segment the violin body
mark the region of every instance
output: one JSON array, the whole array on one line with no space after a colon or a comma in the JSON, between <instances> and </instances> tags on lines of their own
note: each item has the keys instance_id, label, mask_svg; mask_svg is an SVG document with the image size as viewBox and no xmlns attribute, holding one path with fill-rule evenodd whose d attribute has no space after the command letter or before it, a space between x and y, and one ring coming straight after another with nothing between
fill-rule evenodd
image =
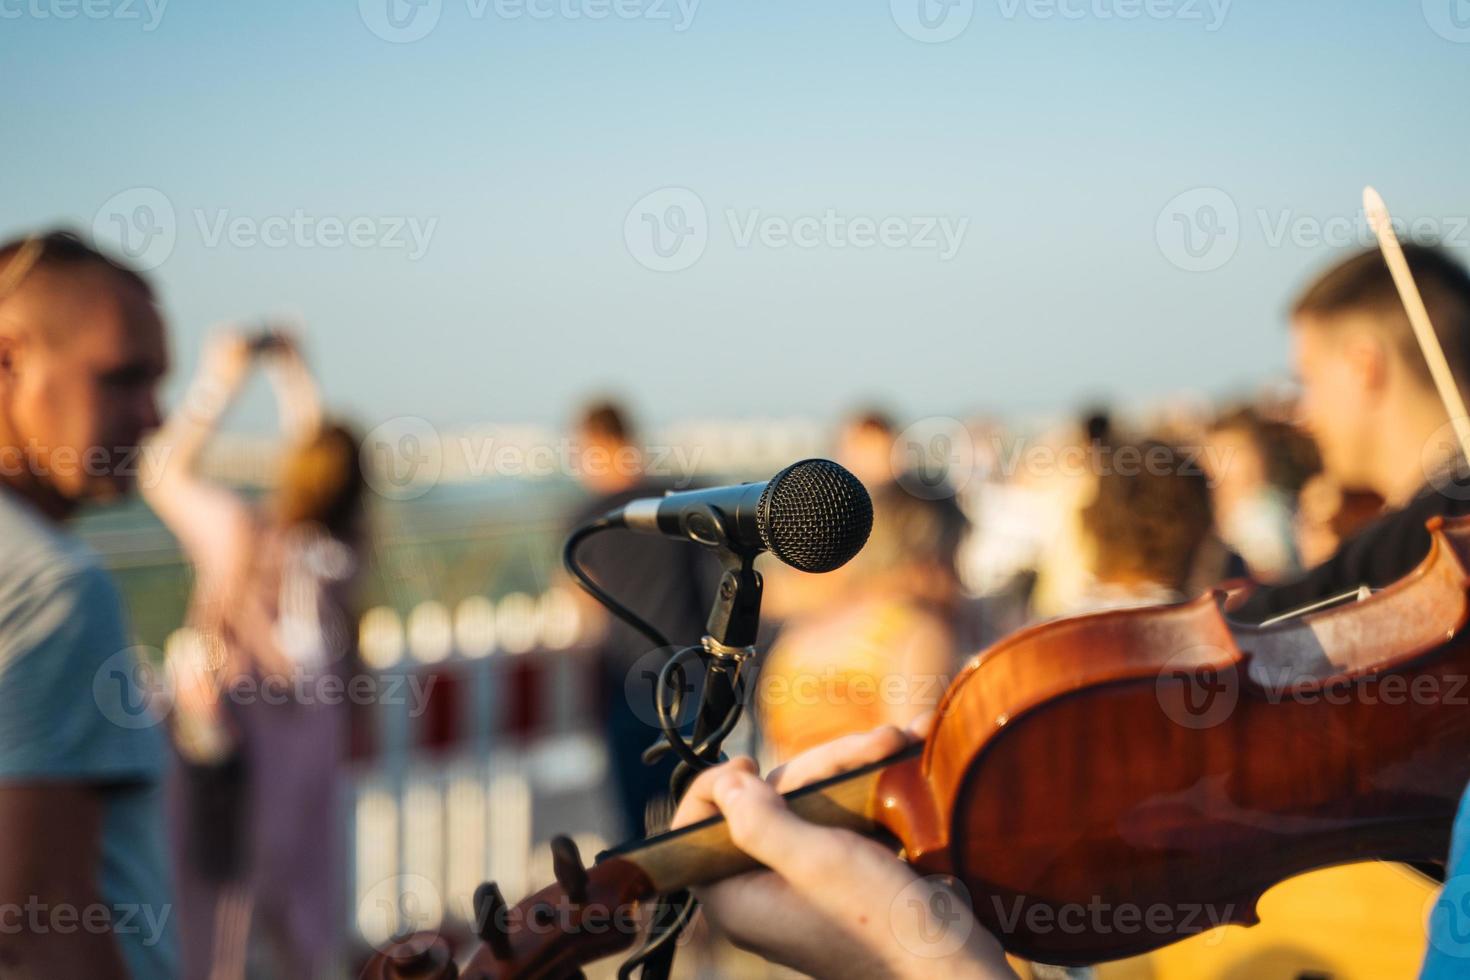
<instances>
[{"instance_id":1,"label":"violin body","mask_svg":"<svg viewBox=\"0 0 1470 980\"><path fill-rule=\"evenodd\" d=\"M1412 574L1367 598L1261 628L1231 623L1220 594L1173 606L1115 610L1045 623L1020 631L978 655L951 684L923 747L787 795L791 810L815 822L897 840L903 857L922 873L953 875L968 891L976 917L1012 954L1053 965L1083 965L1138 955L1222 924L1255 922L1255 900L1274 884L1314 868L1373 859L1432 865L1445 862L1453 819L1470 769L1470 519L1431 522L1432 551ZM753 868L716 818L610 852L588 870L562 859L557 882L508 910L498 895L477 895L477 925L485 943L465 966L465 979L558 978L632 943L631 930L592 928L653 895L707 883ZM415 936L411 956L391 951L375 960L378 977L457 975L423 968L429 944Z\"/></svg>"},{"instance_id":2,"label":"violin body","mask_svg":"<svg viewBox=\"0 0 1470 980\"><path fill-rule=\"evenodd\" d=\"M1051 964L1086 964L1135 955L1219 924L1255 922L1255 899L1271 885L1307 870L1373 858L1422 863L1444 862L1459 798L1470 776L1470 637L1460 634L1466 623L1470 522L1435 527L1432 552L1414 573L1368 599L1269 627L1232 626L1212 597L1173 607L1106 612L1033 627L1001 642L977 659L952 685L920 765L936 812L949 815L942 833L905 839L905 850L919 867L956 876L971 894L976 916L1012 953Z\"/></svg>"}]
</instances>

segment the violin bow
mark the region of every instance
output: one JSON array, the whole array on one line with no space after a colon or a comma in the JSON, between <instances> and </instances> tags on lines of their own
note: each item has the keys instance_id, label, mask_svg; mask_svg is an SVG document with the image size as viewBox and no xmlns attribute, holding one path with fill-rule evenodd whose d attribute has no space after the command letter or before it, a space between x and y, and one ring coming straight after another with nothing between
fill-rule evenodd
<instances>
[{"instance_id":1,"label":"violin bow","mask_svg":"<svg viewBox=\"0 0 1470 980\"><path fill-rule=\"evenodd\" d=\"M1457 383L1445 355L1392 224L1391 216L1381 195L1370 185L1363 190L1363 201L1366 218L1375 234L1420 347L1425 357L1440 398L1449 414L1462 454L1470 462L1470 416Z\"/></svg>"}]
</instances>

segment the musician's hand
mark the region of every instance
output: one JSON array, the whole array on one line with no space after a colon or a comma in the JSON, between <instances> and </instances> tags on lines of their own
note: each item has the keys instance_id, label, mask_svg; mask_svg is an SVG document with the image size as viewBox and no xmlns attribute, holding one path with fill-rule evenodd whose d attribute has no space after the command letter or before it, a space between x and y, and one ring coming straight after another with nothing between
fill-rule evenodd
<instances>
[{"instance_id":1,"label":"musician's hand","mask_svg":"<svg viewBox=\"0 0 1470 980\"><path fill-rule=\"evenodd\" d=\"M762 782L751 759L736 759L697 777L672 821L675 828L723 812L736 845L772 870L751 872L698 891L707 914L739 947L818 978L1014 977L998 945L956 897L943 893L940 883L919 877L885 847L849 831L818 827L792 815L778 794L887 757L905 746L911 735L889 726L843 738L796 757Z\"/></svg>"}]
</instances>

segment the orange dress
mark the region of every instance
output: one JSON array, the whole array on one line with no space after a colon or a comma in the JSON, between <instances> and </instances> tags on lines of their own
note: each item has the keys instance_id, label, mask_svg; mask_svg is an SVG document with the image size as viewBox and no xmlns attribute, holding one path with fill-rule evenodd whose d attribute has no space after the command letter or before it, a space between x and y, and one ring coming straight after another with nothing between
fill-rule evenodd
<instances>
[{"instance_id":1,"label":"orange dress","mask_svg":"<svg viewBox=\"0 0 1470 980\"><path fill-rule=\"evenodd\" d=\"M757 709L767 756L776 763L845 734L864 731L899 718L911 718L937 706L949 679L951 655L942 656L944 670L914 670L913 644L948 633L936 615L910 603L896 600L876 600L847 607L813 622L797 624L778 638L763 667L757 686ZM923 662L934 663L932 654Z\"/></svg>"}]
</instances>

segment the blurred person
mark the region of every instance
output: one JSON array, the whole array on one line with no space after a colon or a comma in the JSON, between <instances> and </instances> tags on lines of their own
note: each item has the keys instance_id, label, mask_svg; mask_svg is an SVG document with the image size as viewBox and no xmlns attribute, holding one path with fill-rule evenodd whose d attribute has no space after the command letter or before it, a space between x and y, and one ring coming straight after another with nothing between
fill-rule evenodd
<instances>
[{"instance_id":1,"label":"blurred person","mask_svg":"<svg viewBox=\"0 0 1470 980\"><path fill-rule=\"evenodd\" d=\"M1311 569L1327 560L1345 541L1372 522L1383 509L1383 500L1370 491L1346 492L1328 476L1320 473L1306 480L1299 493L1294 529L1298 551L1304 568Z\"/></svg>"},{"instance_id":2,"label":"blurred person","mask_svg":"<svg viewBox=\"0 0 1470 980\"><path fill-rule=\"evenodd\" d=\"M1081 523L1081 511L1096 493L1098 460L1112 434L1112 418L1097 410L1042 434L1028 452L1027 459L1033 461L1019 472L1017 484L1029 490L1039 535L1035 559L1035 574L1029 594L1029 618L1046 619L1075 609L1092 581L1086 559L1086 538ZM1098 419L1108 417L1106 426L1099 426Z\"/></svg>"},{"instance_id":3,"label":"blurred person","mask_svg":"<svg viewBox=\"0 0 1470 980\"><path fill-rule=\"evenodd\" d=\"M759 719L766 752L778 761L838 736L884 723L900 725L935 707L956 667L955 613L960 594L955 559L969 524L953 498L923 499L909 493L897 483L889 483L874 495L874 528L865 547L854 560L842 595L787 622L771 647L757 681Z\"/></svg>"},{"instance_id":4,"label":"blurred person","mask_svg":"<svg viewBox=\"0 0 1470 980\"><path fill-rule=\"evenodd\" d=\"M891 416L878 408L867 408L848 413L839 426L834 451L835 461L852 473L872 495L895 480L894 464L896 426ZM762 613L766 623L781 623L825 605L843 593L852 573L849 565L824 574L805 573L776 562L764 562L762 571L766 585L762 599ZM908 468L917 469L925 461L911 458Z\"/></svg>"},{"instance_id":5,"label":"blurred person","mask_svg":"<svg viewBox=\"0 0 1470 980\"><path fill-rule=\"evenodd\" d=\"M653 712L653 686L657 670L672 650L655 657L648 639L589 600L583 604L601 633L596 654L604 733L611 760L613 787L623 834L641 836L666 803L675 760L670 753L656 765L644 765L641 755L660 735ZM612 531L588 539L578 551L583 567L611 594L656 627L675 645L696 644L705 633L705 618L715 595L701 587L709 576L711 558L699 546L658 536ZM570 526L575 527L640 497L660 497L670 490L690 489L685 481L647 474L627 410L615 401L599 400L584 408L574 426L580 464L576 475L592 496L571 515Z\"/></svg>"},{"instance_id":6,"label":"blurred person","mask_svg":"<svg viewBox=\"0 0 1470 980\"><path fill-rule=\"evenodd\" d=\"M1294 534L1294 492L1272 479L1265 422L1249 409L1243 408L1224 414L1210 426L1201 460L1210 480L1218 529L1223 540L1244 559L1253 579L1264 582L1278 581L1297 573L1301 567Z\"/></svg>"},{"instance_id":7,"label":"blurred person","mask_svg":"<svg viewBox=\"0 0 1470 980\"><path fill-rule=\"evenodd\" d=\"M155 388L168 367L164 325L146 280L66 232L54 232L0 245L0 908L14 914L36 905L47 918L68 910L77 929L31 928L28 916L7 914L0 936L0 972L7 978L168 978L177 975L177 952L163 825L164 740L145 712L151 711L116 586L95 553L66 531L64 524L84 503L114 501L131 490L140 439L159 422Z\"/></svg>"},{"instance_id":8,"label":"blurred person","mask_svg":"<svg viewBox=\"0 0 1470 980\"><path fill-rule=\"evenodd\" d=\"M836 461L854 474L872 494L894 480L893 456L895 440L898 434L895 423L890 415L878 409L865 409L853 413L843 422L838 435ZM907 468L916 468L922 461L909 460L904 463Z\"/></svg>"},{"instance_id":9,"label":"blurred person","mask_svg":"<svg viewBox=\"0 0 1470 980\"><path fill-rule=\"evenodd\" d=\"M1322 599L1350 593L1363 585L1378 589L1410 572L1427 554L1430 540L1425 524L1432 516L1454 516L1470 511L1470 493L1463 492L1463 461L1451 433L1448 418L1384 260L1376 249L1354 255L1325 272L1298 297L1291 310L1293 359L1302 391L1298 415L1319 449L1323 474L1345 494L1372 494L1386 503L1379 518L1349 538L1329 557L1301 577L1249 597L1234 612L1252 622L1297 609ZM1470 382L1470 273L1440 248L1406 242L1403 248L1451 368L1462 387Z\"/></svg>"},{"instance_id":10,"label":"blurred person","mask_svg":"<svg viewBox=\"0 0 1470 980\"><path fill-rule=\"evenodd\" d=\"M354 668L355 624L352 589L359 569L363 483L357 437L344 424L323 419L314 383L294 342L278 332L247 336L227 330L209 340L190 390L155 438L158 464L144 482L144 497L177 538L196 575L188 622L196 642L170 654L176 684L175 733L180 759L174 807L184 976L220 980L245 976L248 959L263 958L272 977L315 978L340 975L345 871L341 807L350 708L341 694ZM262 365L276 392L285 443L278 487L259 503L202 475L200 461L224 414L256 365Z\"/></svg>"},{"instance_id":11,"label":"blurred person","mask_svg":"<svg viewBox=\"0 0 1470 980\"><path fill-rule=\"evenodd\" d=\"M1202 470L1183 454L1160 442L1145 441L1112 446L1103 453L1094 497L1080 513L1091 580L1072 612L1177 602L1189 597L1187 590L1202 546L1209 536L1212 520L1209 487Z\"/></svg>"}]
</instances>

